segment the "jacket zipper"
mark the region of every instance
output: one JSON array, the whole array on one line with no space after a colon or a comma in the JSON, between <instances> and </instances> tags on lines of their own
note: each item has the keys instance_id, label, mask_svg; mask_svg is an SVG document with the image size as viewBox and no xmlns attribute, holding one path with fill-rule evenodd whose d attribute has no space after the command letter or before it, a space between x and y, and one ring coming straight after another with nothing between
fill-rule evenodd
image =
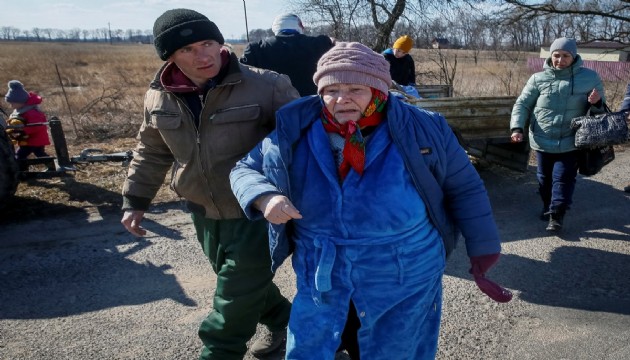
<instances>
[{"instance_id":1,"label":"jacket zipper","mask_svg":"<svg viewBox=\"0 0 630 360\"><path fill-rule=\"evenodd\" d=\"M202 159L201 138L201 133L200 129L202 125L202 121L201 116L203 113L205 106L205 102L202 102L202 107L201 111L199 115L199 128L193 123L194 115L186 103L176 96L171 92L170 92L179 103L182 104L187 111L189 115L189 121L192 122L192 126L196 133L196 140L199 159L198 163L199 169L202 175L203 180L205 183L205 188L208 189L210 188L205 172ZM213 195L211 191L208 191L208 195L212 204L213 204L219 214L220 217L223 218L221 211L214 201Z\"/></svg>"}]
</instances>

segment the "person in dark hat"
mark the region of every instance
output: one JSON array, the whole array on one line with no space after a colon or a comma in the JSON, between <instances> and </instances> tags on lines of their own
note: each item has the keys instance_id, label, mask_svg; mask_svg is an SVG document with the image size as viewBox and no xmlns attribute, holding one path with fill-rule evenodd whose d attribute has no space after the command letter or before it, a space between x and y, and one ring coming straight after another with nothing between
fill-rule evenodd
<instances>
[{"instance_id":1,"label":"person in dark hat","mask_svg":"<svg viewBox=\"0 0 630 360\"><path fill-rule=\"evenodd\" d=\"M290 255L297 283L288 330L286 359L334 359L348 325L357 333L358 348L349 352L352 359L400 360L433 359L437 351L442 303L442 278L447 258L462 233L470 260L470 272L480 290L498 302L510 302L512 294L487 278L485 274L499 260L501 246L490 203L483 182L442 115L410 106L388 92L392 82L388 63L383 56L357 42L339 42L321 57L313 77L319 96L304 97L285 106L277 112L277 129L237 163L230 175L232 190L250 219L264 218L268 219L274 271ZM347 324L351 312L360 324Z\"/></svg>"},{"instance_id":2,"label":"person in dark hat","mask_svg":"<svg viewBox=\"0 0 630 360\"><path fill-rule=\"evenodd\" d=\"M298 92L291 86L289 78L271 71L251 68L240 64L236 55L223 46L224 38L217 26L204 15L190 9L172 9L158 17L153 27L154 43L158 56L165 62L151 83L144 99L144 120L137 135L139 140L122 190L124 214L121 221L127 230L138 237L147 234L140 224L167 172L171 172L171 188L185 200L191 213L198 240L217 277L212 311L201 324L198 332L203 344L200 358L207 360L241 360L247 352L246 344L255 333L259 322L269 331L253 344L249 351L256 356L262 356L280 348L284 341L291 305L273 282L266 229L265 219L251 221L245 218L237 200L230 191L229 172L237 160L241 158L275 127L274 113L283 105L299 97Z\"/></svg>"},{"instance_id":3,"label":"person in dark hat","mask_svg":"<svg viewBox=\"0 0 630 360\"><path fill-rule=\"evenodd\" d=\"M312 80L312 76L315 72L318 59L333 46L335 40L325 35L312 36L304 34L304 27L300 18L294 14L280 14L274 20L272 26L274 36L255 42L248 43L243 55L240 59L241 63L260 68L272 70L290 76L293 86L297 89L301 96L316 95L316 87Z\"/></svg>"}]
</instances>

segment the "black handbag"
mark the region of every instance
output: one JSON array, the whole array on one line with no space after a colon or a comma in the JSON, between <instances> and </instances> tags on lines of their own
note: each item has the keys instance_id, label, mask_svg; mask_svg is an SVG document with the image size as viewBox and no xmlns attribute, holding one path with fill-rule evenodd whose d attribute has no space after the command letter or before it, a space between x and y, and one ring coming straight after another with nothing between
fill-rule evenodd
<instances>
[{"instance_id":1,"label":"black handbag","mask_svg":"<svg viewBox=\"0 0 630 360\"><path fill-rule=\"evenodd\" d=\"M615 158L614 150L612 146L601 147L586 149L582 149L578 150L578 173L584 176L591 176L600 172L603 167L613 161Z\"/></svg>"},{"instance_id":2,"label":"black handbag","mask_svg":"<svg viewBox=\"0 0 630 360\"><path fill-rule=\"evenodd\" d=\"M610 145L616 145L624 143L628 140L629 133L627 119L629 115L629 111L612 112L604 102L604 108L606 113L594 115L590 115L590 111L584 116L573 118L571 122L571 128L576 131L575 136L575 146L578 148L589 148L602 147Z\"/></svg>"}]
</instances>

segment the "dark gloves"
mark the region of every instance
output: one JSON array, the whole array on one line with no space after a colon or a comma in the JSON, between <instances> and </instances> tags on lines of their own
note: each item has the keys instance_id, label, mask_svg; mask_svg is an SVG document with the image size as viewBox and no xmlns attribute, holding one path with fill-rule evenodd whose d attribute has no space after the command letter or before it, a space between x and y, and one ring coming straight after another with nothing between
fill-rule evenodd
<instances>
[{"instance_id":1,"label":"dark gloves","mask_svg":"<svg viewBox=\"0 0 630 360\"><path fill-rule=\"evenodd\" d=\"M478 288L496 302L509 302L512 298L512 294L510 291L503 288L485 277L485 273L494 265L498 262L500 253L470 257L471 267L469 271L473 276Z\"/></svg>"}]
</instances>

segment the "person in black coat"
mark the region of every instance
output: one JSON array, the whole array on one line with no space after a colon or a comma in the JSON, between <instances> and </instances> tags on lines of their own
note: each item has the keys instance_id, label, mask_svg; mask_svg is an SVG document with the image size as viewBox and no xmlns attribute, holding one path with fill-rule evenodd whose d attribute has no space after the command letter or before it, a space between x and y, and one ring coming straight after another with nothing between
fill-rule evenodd
<instances>
[{"instance_id":1,"label":"person in black coat","mask_svg":"<svg viewBox=\"0 0 630 360\"><path fill-rule=\"evenodd\" d=\"M334 45L334 40L326 35L312 36L303 34L304 27L299 17L294 14L283 14L275 18L272 27L275 36L256 42L249 43L240 59L240 63L260 68L272 70L289 76L293 85L298 91L301 96L313 95L318 91L312 77L316 70L318 59Z\"/></svg>"}]
</instances>

